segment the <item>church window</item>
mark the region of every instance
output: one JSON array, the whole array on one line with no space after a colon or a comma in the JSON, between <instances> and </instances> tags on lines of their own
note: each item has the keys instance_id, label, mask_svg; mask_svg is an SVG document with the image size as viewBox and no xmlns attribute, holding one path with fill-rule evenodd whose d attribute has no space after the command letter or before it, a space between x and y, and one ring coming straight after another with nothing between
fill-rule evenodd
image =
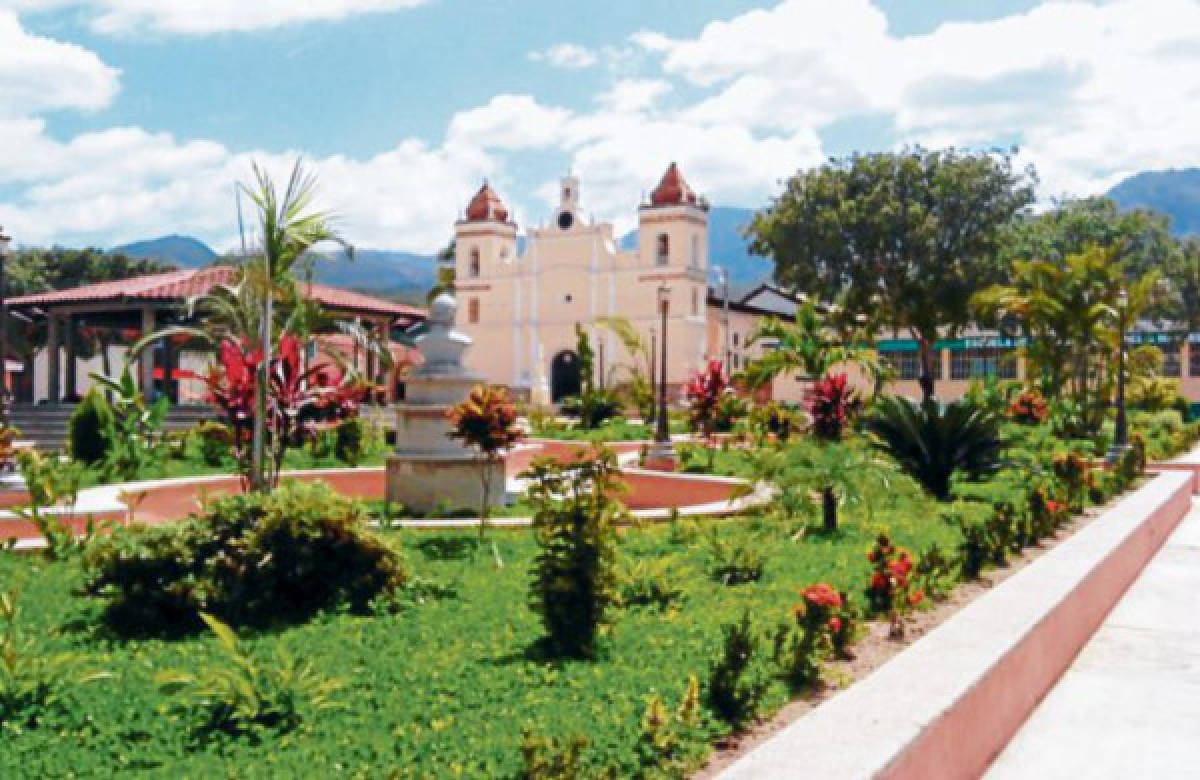
<instances>
[{"instance_id":1,"label":"church window","mask_svg":"<svg viewBox=\"0 0 1200 780\"><path fill-rule=\"evenodd\" d=\"M732 343L735 348L739 345L739 334L735 332L732 335Z\"/></svg>"},{"instance_id":2,"label":"church window","mask_svg":"<svg viewBox=\"0 0 1200 780\"><path fill-rule=\"evenodd\" d=\"M478 324L480 319L480 302L478 298L471 298L468 302L468 324Z\"/></svg>"},{"instance_id":3,"label":"church window","mask_svg":"<svg viewBox=\"0 0 1200 780\"><path fill-rule=\"evenodd\" d=\"M691 292L691 302L692 316L694 317L699 315L699 297L697 288L693 288Z\"/></svg>"},{"instance_id":4,"label":"church window","mask_svg":"<svg viewBox=\"0 0 1200 780\"><path fill-rule=\"evenodd\" d=\"M693 268L700 268L702 264L700 256L700 243L699 236L693 235L691 241L691 252L690 263Z\"/></svg>"},{"instance_id":5,"label":"church window","mask_svg":"<svg viewBox=\"0 0 1200 780\"><path fill-rule=\"evenodd\" d=\"M656 264L660 266L664 266L668 264L669 250L669 239L668 234L658 234L656 249Z\"/></svg>"},{"instance_id":6,"label":"church window","mask_svg":"<svg viewBox=\"0 0 1200 780\"><path fill-rule=\"evenodd\" d=\"M468 273L469 277L476 278L480 276L481 266L480 252L478 248L472 248L470 253Z\"/></svg>"}]
</instances>

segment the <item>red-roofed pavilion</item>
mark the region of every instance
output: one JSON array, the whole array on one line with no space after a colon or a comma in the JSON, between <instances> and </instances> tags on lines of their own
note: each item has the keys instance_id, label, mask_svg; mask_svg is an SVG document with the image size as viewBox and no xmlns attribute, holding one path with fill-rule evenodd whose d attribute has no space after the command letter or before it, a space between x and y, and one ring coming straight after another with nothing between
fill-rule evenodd
<instances>
[{"instance_id":1,"label":"red-roofed pavilion","mask_svg":"<svg viewBox=\"0 0 1200 780\"><path fill-rule=\"evenodd\" d=\"M79 394L77 335L83 325L97 325L117 330L122 347L183 317L183 306L189 299L206 294L217 285L234 283L240 271L230 266L216 266L199 269L187 269L12 298L8 302L9 309L46 324L45 380L41 387L33 376L23 389L26 401L48 400L52 403L76 399ZM426 319L426 310L327 285L301 282L300 289L333 316L353 320L378 333L390 333L397 328L405 329ZM141 385L149 397L156 389L178 402L179 356L174 345L164 341L144 352L138 368ZM411 362L414 356L403 345L393 344L392 352L398 363ZM335 338L321 337L318 349L326 353L341 343ZM377 376L369 356L363 356L368 376ZM65 372L61 363L64 350L66 359Z\"/></svg>"}]
</instances>

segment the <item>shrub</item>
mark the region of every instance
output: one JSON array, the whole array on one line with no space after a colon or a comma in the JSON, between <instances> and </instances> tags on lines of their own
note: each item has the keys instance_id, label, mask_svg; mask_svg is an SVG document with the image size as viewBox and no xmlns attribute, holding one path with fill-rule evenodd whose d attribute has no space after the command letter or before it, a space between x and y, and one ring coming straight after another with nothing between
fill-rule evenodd
<instances>
[{"instance_id":1,"label":"shrub","mask_svg":"<svg viewBox=\"0 0 1200 780\"><path fill-rule=\"evenodd\" d=\"M70 522L83 478L83 466L79 463L54 456L44 456L35 449L18 452L17 462L29 496L29 505L22 507L14 507L13 511L36 526L46 542L44 553L49 560L61 560L72 557L87 548L98 529L89 517L84 537L78 538ZM47 512L50 507L56 511Z\"/></svg>"},{"instance_id":2,"label":"shrub","mask_svg":"<svg viewBox=\"0 0 1200 780\"><path fill-rule=\"evenodd\" d=\"M616 578L622 606L626 607L641 606L652 606L663 610L682 596L683 589L678 583L680 578L676 569L678 565L675 559L669 556L649 559L623 557L617 568Z\"/></svg>"},{"instance_id":3,"label":"shrub","mask_svg":"<svg viewBox=\"0 0 1200 780\"><path fill-rule=\"evenodd\" d=\"M760 641L751 624L749 612L745 611L738 622L726 626L723 630L723 641L720 653L711 665L708 678L707 699L709 705L720 718L734 728L739 727L755 715L768 687L768 680L755 656L759 650Z\"/></svg>"},{"instance_id":4,"label":"shrub","mask_svg":"<svg viewBox=\"0 0 1200 780\"><path fill-rule=\"evenodd\" d=\"M944 600L953 589L956 579L952 560L945 555L935 542L928 548L919 554L914 570L914 579L918 589L936 601Z\"/></svg>"},{"instance_id":5,"label":"shrub","mask_svg":"<svg viewBox=\"0 0 1200 780\"><path fill-rule=\"evenodd\" d=\"M364 444L366 436L366 425L359 417L353 417L341 420L335 428L335 442L334 451L337 459L355 468L362 459L364 452Z\"/></svg>"},{"instance_id":6,"label":"shrub","mask_svg":"<svg viewBox=\"0 0 1200 780\"><path fill-rule=\"evenodd\" d=\"M731 390L727 390L721 396L717 404L715 412L715 431L726 433L732 431L737 423L747 415L749 403Z\"/></svg>"},{"instance_id":7,"label":"shrub","mask_svg":"<svg viewBox=\"0 0 1200 780\"><path fill-rule=\"evenodd\" d=\"M963 578L969 580L977 579L981 573L985 564L999 557L1004 559L1006 546L1002 533L997 533L997 526L994 520L997 514L992 508L982 504L960 501L955 503L943 511L943 519L957 526L963 538L959 545L960 561Z\"/></svg>"},{"instance_id":8,"label":"shrub","mask_svg":"<svg viewBox=\"0 0 1200 780\"><path fill-rule=\"evenodd\" d=\"M685 387L685 394L689 404L689 425L693 431L701 434L706 438L711 438L717 429L719 404L728 387L728 379L720 361L710 360L705 369L695 372L689 379Z\"/></svg>"},{"instance_id":9,"label":"shrub","mask_svg":"<svg viewBox=\"0 0 1200 780\"><path fill-rule=\"evenodd\" d=\"M340 681L322 677L309 662L294 658L279 644L275 658L268 661L255 659L241 647L231 628L208 614L201 613L201 618L217 638L222 657L218 662L195 670L164 670L155 674L155 683L163 693L181 697L179 709L193 720L194 735L202 741L219 731L237 737L262 729L279 733L292 730L305 719L339 706L332 696L344 686Z\"/></svg>"},{"instance_id":10,"label":"shrub","mask_svg":"<svg viewBox=\"0 0 1200 780\"><path fill-rule=\"evenodd\" d=\"M517 413L506 389L500 386L478 385L472 389L467 399L451 408L448 413L451 429L447 435L461 440L463 444L479 453L479 472L481 484L480 518L479 533L481 539L488 525L492 480L503 451L515 445L525 434L517 427Z\"/></svg>"},{"instance_id":11,"label":"shrub","mask_svg":"<svg viewBox=\"0 0 1200 780\"><path fill-rule=\"evenodd\" d=\"M202 458L206 465L213 467L219 467L232 452L233 432L228 426L218 422L208 420L197 423L193 428L194 439L198 441Z\"/></svg>"},{"instance_id":12,"label":"shrub","mask_svg":"<svg viewBox=\"0 0 1200 780\"><path fill-rule=\"evenodd\" d=\"M624 507L613 497L619 487L617 461L611 451L596 448L565 465L550 458L537 458L522 476L529 481L528 499L535 508L532 527L540 550L531 570L530 605L541 617L547 633L545 643L552 654L576 657L594 657L599 629L605 624L608 611L618 600L615 571L615 524L625 513Z\"/></svg>"},{"instance_id":13,"label":"shrub","mask_svg":"<svg viewBox=\"0 0 1200 780\"><path fill-rule=\"evenodd\" d=\"M715 524L700 526L705 537L711 561L711 575L714 580L728 586L736 585L758 581L762 577L767 556L766 545L754 532L744 528L731 526L725 532L719 532Z\"/></svg>"},{"instance_id":14,"label":"shrub","mask_svg":"<svg viewBox=\"0 0 1200 780\"><path fill-rule=\"evenodd\" d=\"M397 553L365 528L365 511L319 482L288 481L271 494L243 494L217 498L177 528L133 528L96 543L85 555L86 593L107 599L106 618L122 632L176 633L200 628L198 613L207 612L236 625L301 620L321 609L344 605L364 614L376 596L401 586L408 577Z\"/></svg>"},{"instance_id":15,"label":"shrub","mask_svg":"<svg viewBox=\"0 0 1200 780\"><path fill-rule=\"evenodd\" d=\"M792 608L794 622L782 626L775 639L775 658L782 668L784 676L794 690L816 684L820 677L821 662L835 652L844 653L851 633L851 620L845 609L848 605L842 595L827 582L807 586L801 593L801 601Z\"/></svg>"},{"instance_id":16,"label":"shrub","mask_svg":"<svg viewBox=\"0 0 1200 780\"><path fill-rule=\"evenodd\" d=\"M958 471L974 480L993 473L1003 465L1000 456L1003 444L998 431L998 419L993 415L964 402L941 404L935 401L918 403L894 395L879 400L876 416L870 421L870 429L878 438L879 446L888 453L939 500L949 499L951 478Z\"/></svg>"},{"instance_id":17,"label":"shrub","mask_svg":"<svg viewBox=\"0 0 1200 780\"><path fill-rule=\"evenodd\" d=\"M869 606L876 613L885 614L889 617L893 636L903 635L903 625L899 616L924 600L924 592L915 586L911 577L913 562L910 553L903 548L894 547L886 534L880 534L873 549L869 552L867 557L872 566L871 578L865 592Z\"/></svg>"},{"instance_id":18,"label":"shrub","mask_svg":"<svg viewBox=\"0 0 1200 780\"><path fill-rule=\"evenodd\" d=\"M699 723L699 713L700 700L698 678L689 673L683 696L677 709L672 714L659 695L653 694L648 697L641 723L641 729L637 749L641 777L675 776L684 772L686 764L681 737L695 730Z\"/></svg>"},{"instance_id":19,"label":"shrub","mask_svg":"<svg viewBox=\"0 0 1200 780\"><path fill-rule=\"evenodd\" d=\"M1013 399L1007 408L1007 416L1015 422L1026 425L1037 425L1045 422L1049 415L1049 409L1046 401L1036 389L1029 388L1023 391Z\"/></svg>"},{"instance_id":20,"label":"shrub","mask_svg":"<svg viewBox=\"0 0 1200 780\"><path fill-rule=\"evenodd\" d=\"M1090 464L1081 454L1074 452L1057 454L1052 461L1053 473L1062 483L1066 489L1068 505L1072 511L1082 511L1087 497L1086 491L1090 475Z\"/></svg>"},{"instance_id":21,"label":"shrub","mask_svg":"<svg viewBox=\"0 0 1200 780\"><path fill-rule=\"evenodd\" d=\"M103 461L108 452L110 444L108 436L114 425L113 412L102 392L95 388L90 388L70 417L68 425L68 451L73 459L90 466Z\"/></svg>"},{"instance_id":22,"label":"shrub","mask_svg":"<svg viewBox=\"0 0 1200 780\"><path fill-rule=\"evenodd\" d=\"M839 440L852 415L861 405L856 393L849 384L846 373L830 375L816 381L806 395L806 408L812 419L813 434L821 439L829 441Z\"/></svg>"}]
</instances>

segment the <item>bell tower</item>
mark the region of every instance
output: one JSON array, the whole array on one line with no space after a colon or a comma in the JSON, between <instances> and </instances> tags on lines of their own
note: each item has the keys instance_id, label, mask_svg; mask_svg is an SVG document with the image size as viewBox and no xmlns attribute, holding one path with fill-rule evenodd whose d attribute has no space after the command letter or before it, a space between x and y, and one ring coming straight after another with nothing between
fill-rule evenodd
<instances>
[{"instance_id":1,"label":"bell tower","mask_svg":"<svg viewBox=\"0 0 1200 780\"><path fill-rule=\"evenodd\" d=\"M569 173L560 180L560 202L555 219L555 224L560 230L567 231L579 223L578 209L579 205L579 179Z\"/></svg>"}]
</instances>

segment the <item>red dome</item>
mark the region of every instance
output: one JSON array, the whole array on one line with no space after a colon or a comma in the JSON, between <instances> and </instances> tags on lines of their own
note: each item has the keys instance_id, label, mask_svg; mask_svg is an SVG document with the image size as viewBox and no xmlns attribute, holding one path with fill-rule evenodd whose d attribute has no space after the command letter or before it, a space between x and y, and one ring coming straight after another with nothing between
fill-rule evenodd
<instances>
[{"instance_id":1,"label":"red dome","mask_svg":"<svg viewBox=\"0 0 1200 780\"><path fill-rule=\"evenodd\" d=\"M676 163L672 162L650 197L652 205L659 206L690 204L697 204L697 197L686 182L680 172Z\"/></svg>"},{"instance_id":2,"label":"red dome","mask_svg":"<svg viewBox=\"0 0 1200 780\"><path fill-rule=\"evenodd\" d=\"M507 222L509 215L509 211L501 199L485 180L478 192L471 199L467 207L465 216L467 221L488 221Z\"/></svg>"}]
</instances>

